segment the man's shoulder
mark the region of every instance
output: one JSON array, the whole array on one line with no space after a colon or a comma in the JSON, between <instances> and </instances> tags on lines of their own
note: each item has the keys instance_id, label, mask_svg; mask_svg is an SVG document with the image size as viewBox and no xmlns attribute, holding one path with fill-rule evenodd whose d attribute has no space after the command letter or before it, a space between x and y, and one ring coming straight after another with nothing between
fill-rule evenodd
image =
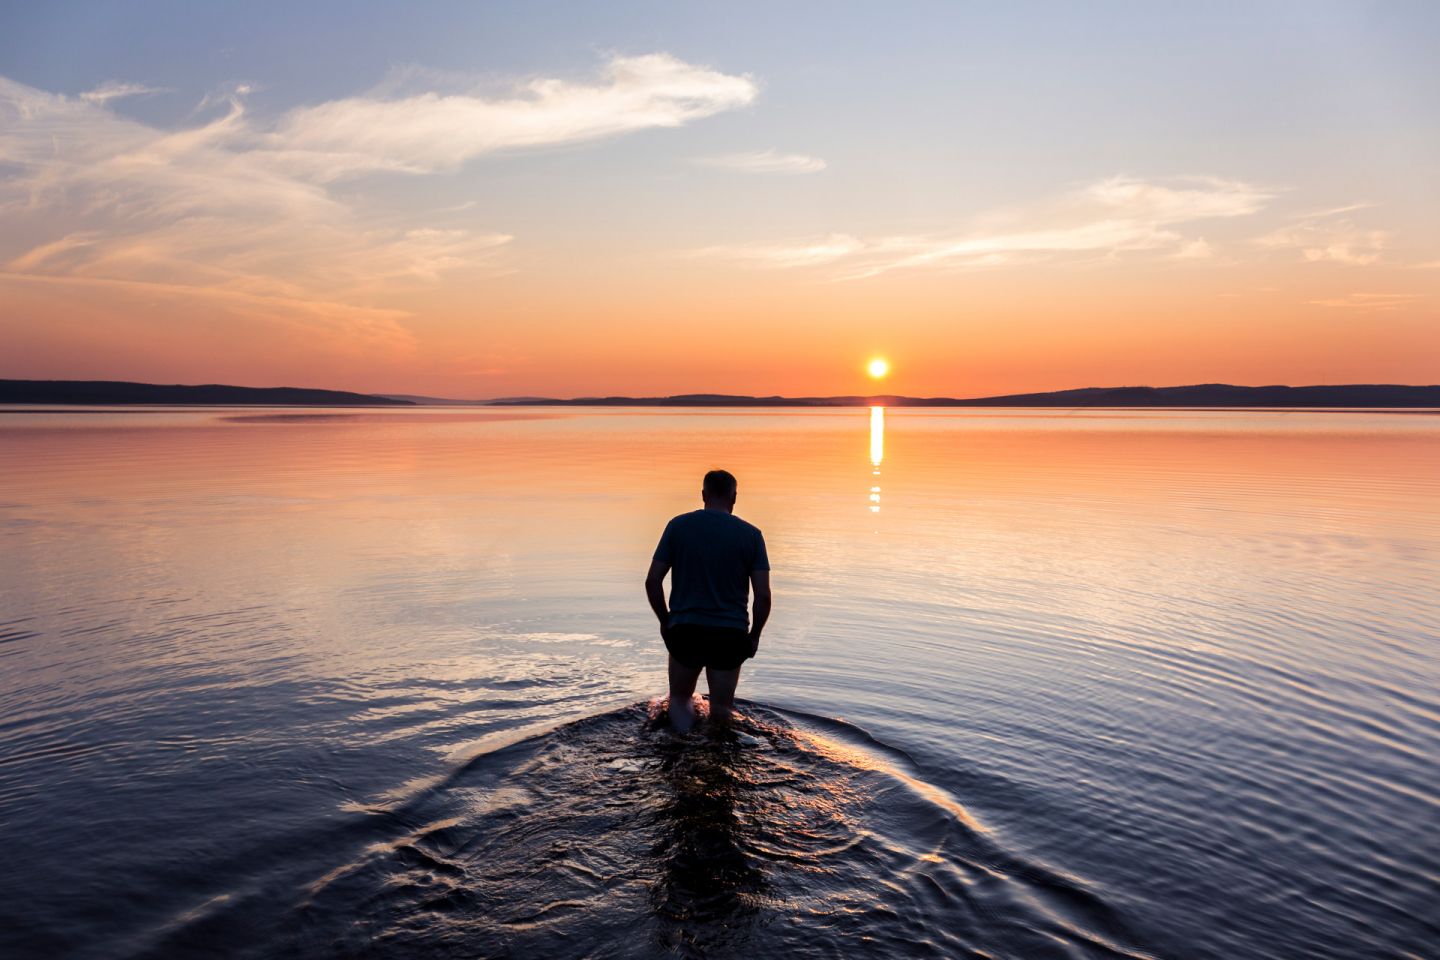
<instances>
[{"instance_id":1,"label":"man's shoulder","mask_svg":"<svg viewBox=\"0 0 1440 960\"><path fill-rule=\"evenodd\" d=\"M714 530L716 524L748 536L762 536L760 529L756 526L733 514L710 510L699 509L674 516L667 524L667 528L684 528L705 525L706 529Z\"/></svg>"},{"instance_id":2,"label":"man's shoulder","mask_svg":"<svg viewBox=\"0 0 1440 960\"><path fill-rule=\"evenodd\" d=\"M733 514L726 514L726 521L732 531L732 535L743 540L758 541L765 544L765 534L760 533L760 528L746 520L741 520Z\"/></svg>"},{"instance_id":3,"label":"man's shoulder","mask_svg":"<svg viewBox=\"0 0 1440 960\"><path fill-rule=\"evenodd\" d=\"M696 522L697 514L703 514L705 511L698 510L696 511L689 511L672 517L667 523L667 527L684 526Z\"/></svg>"},{"instance_id":4,"label":"man's shoulder","mask_svg":"<svg viewBox=\"0 0 1440 960\"><path fill-rule=\"evenodd\" d=\"M736 527L749 535L759 537L763 536L759 528L753 524L734 515L730 515L730 519L739 527Z\"/></svg>"}]
</instances>

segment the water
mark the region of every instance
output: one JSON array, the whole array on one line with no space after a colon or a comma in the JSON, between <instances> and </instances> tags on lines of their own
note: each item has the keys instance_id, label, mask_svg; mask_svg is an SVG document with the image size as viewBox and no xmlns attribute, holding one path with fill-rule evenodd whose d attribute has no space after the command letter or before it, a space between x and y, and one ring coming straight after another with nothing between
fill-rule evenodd
<instances>
[{"instance_id":1,"label":"water","mask_svg":"<svg viewBox=\"0 0 1440 960\"><path fill-rule=\"evenodd\" d=\"M0 955L8 957L954 957L1398 958L1440 956L1440 417L1428 412L459 410L301 411L218 409L36 412L0 410L0 698ZM738 512L767 532L777 599L772 624L741 682L743 720L732 738L679 740L648 717L664 686L662 649L640 585L664 520L697 505L700 474L719 465L740 476Z\"/></svg>"}]
</instances>

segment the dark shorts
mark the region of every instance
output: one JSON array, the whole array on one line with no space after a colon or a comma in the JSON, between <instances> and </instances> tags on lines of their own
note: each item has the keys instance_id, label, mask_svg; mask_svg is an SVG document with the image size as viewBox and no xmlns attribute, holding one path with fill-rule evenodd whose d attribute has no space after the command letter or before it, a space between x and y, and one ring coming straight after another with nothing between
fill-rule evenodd
<instances>
[{"instance_id":1,"label":"dark shorts","mask_svg":"<svg viewBox=\"0 0 1440 960\"><path fill-rule=\"evenodd\" d=\"M750 656L750 645L747 631L743 629L691 624L680 624L666 629L663 633L665 645L670 654L683 665L692 669L710 667L719 670L735 670Z\"/></svg>"}]
</instances>

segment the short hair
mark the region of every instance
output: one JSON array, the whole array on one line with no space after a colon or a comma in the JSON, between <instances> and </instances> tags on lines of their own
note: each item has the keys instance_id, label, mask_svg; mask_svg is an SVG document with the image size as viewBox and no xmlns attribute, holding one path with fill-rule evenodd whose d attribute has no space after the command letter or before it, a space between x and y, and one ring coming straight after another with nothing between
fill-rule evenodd
<instances>
[{"instance_id":1,"label":"short hair","mask_svg":"<svg viewBox=\"0 0 1440 960\"><path fill-rule=\"evenodd\" d=\"M737 490L737 482L735 477L727 471L717 469L707 472L704 476L702 486L702 493L708 497L727 497L735 494Z\"/></svg>"}]
</instances>

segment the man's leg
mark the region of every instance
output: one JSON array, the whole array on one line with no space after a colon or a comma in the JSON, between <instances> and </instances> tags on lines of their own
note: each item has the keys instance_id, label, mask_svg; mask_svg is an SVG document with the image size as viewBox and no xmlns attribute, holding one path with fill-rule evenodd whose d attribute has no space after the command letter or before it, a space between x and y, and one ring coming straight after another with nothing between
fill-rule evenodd
<instances>
[{"instance_id":1,"label":"man's leg","mask_svg":"<svg viewBox=\"0 0 1440 960\"><path fill-rule=\"evenodd\" d=\"M691 701L700 673L700 669L688 667L681 663L672 654L669 658L669 716L672 727L677 731L683 733L689 731L695 719Z\"/></svg>"},{"instance_id":2,"label":"man's leg","mask_svg":"<svg viewBox=\"0 0 1440 960\"><path fill-rule=\"evenodd\" d=\"M732 670L720 670L713 667L706 667L706 674L710 699L710 718L712 722L723 725L730 723L734 701L734 697L741 670L738 666Z\"/></svg>"}]
</instances>

